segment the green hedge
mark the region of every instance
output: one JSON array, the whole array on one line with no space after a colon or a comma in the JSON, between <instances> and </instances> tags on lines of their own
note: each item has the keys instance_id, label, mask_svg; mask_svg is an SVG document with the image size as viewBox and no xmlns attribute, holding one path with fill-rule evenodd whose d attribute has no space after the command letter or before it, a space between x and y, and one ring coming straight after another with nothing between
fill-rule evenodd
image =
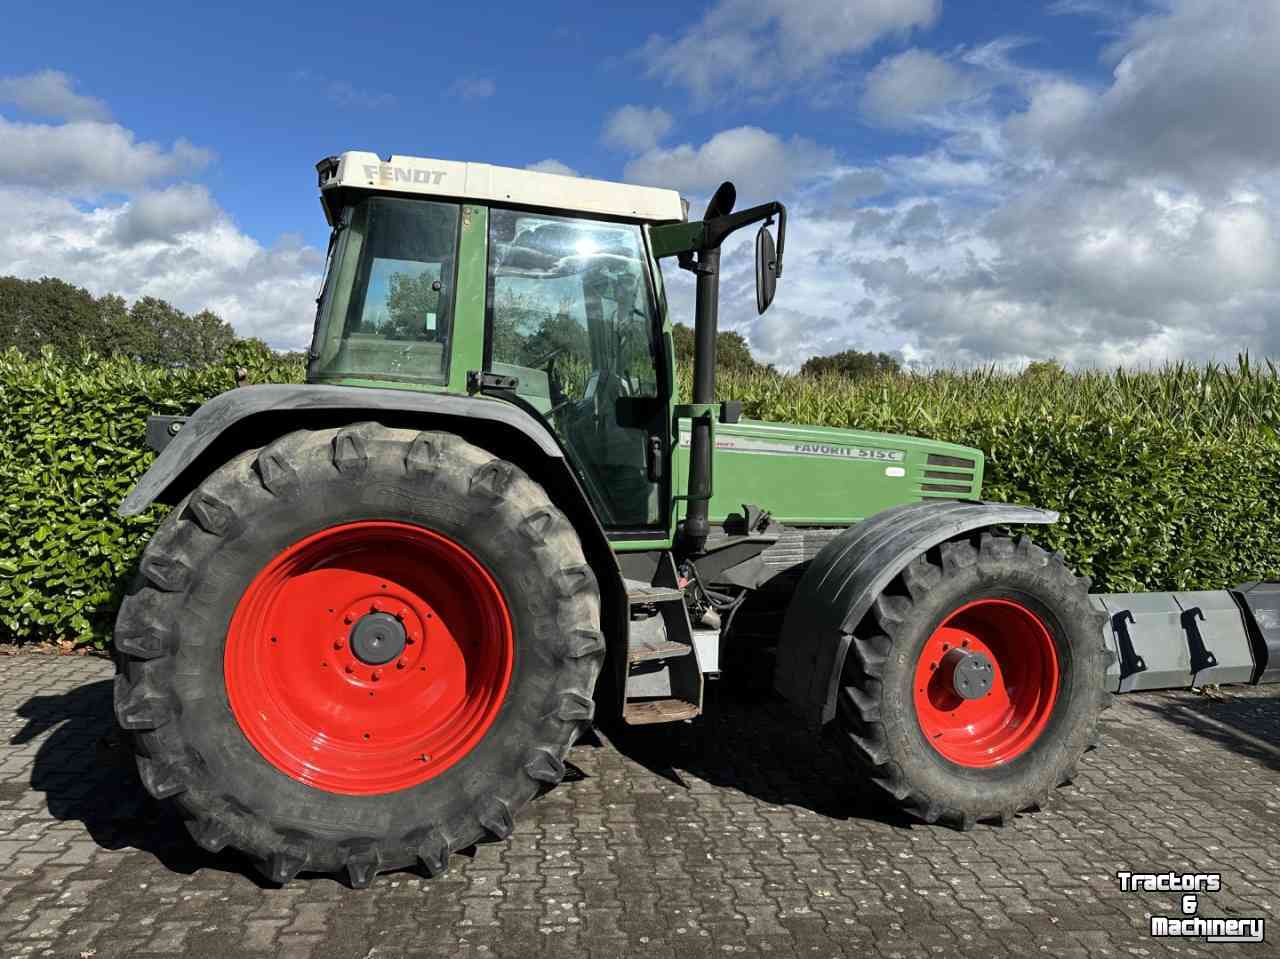
<instances>
[{"instance_id":1,"label":"green hedge","mask_svg":"<svg viewBox=\"0 0 1280 959\"><path fill-rule=\"evenodd\" d=\"M0 641L75 639L85 643L109 636L116 601L164 510L158 507L128 521L117 516L115 509L154 458L144 443L146 417L152 413L189 414L210 396L236 386L236 367L248 368L253 382L301 380L302 364L276 360L269 352L251 347L232 350L225 365L188 370L148 367L129 360L86 356L76 362L60 361L47 352L39 359L25 359L13 349L0 355L0 603Z\"/></svg>"},{"instance_id":2,"label":"green hedge","mask_svg":"<svg viewBox=\"0 0 1280 959\"><path fill-rule=\"evenodd\" d=\"M1177 366L1141 374L1105 373L1019 377L988 371L883 376L866 380L810 379L766 373L727 373L721 379L721 396L742 400L747 417L928 435L981 448L989 457L985 497L1045 506L1063 512L1061 524L1034 532L1038 540L1064 553L1100 590L1221 588L1250 578L1280 578L1280 381L1271 367L1259 370L1244 363L1232 369ZM210 396L235 386L234 367L247 366L252 382L297 381L304 375L301 364L246 347L221 366L194 370L162 369L88 356L75 363L0 354L0 641L59 639L100 642L108 635L116 599L163 509L126 521L114 509L152 460L144 445L145 417L151 413L189 413Z\"/></svg>"}]
</instances>

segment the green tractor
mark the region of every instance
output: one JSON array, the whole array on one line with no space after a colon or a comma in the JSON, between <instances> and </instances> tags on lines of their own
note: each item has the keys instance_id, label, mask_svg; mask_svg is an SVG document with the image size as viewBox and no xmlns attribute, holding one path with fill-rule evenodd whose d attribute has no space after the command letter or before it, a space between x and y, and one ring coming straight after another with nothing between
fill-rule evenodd
<instances>
[{"instance_id":1,"label":"green tractor","mask_svg":"<svg viewBox=\"0 0 1280 959\"><path fill-rule=\"evenodd\" d=\"M171 797L201 847L244 851L277 883L305 872L343 872L359 888L380 872L418 864L435 876L459 848L509 836L521 807L564 777L566 751L595 720L651 725L697 718L707 678L768 665L770 685L796 708L797 720L834 734L859 775L923 820L966 827L1041 805L1081 759L1109 694L1150 670L1139 654L1159 616L1088 595L1089 581L1009 526L1054 523L1054 512L981 501L982 452L913 437L752 421L714 395L720 246L731 233L756 222L757 307L768 308L783 261L787 211L775 202L734 213L734 187L724 184L696 223L676 192L484 165L350 152L318 163L320 196L332 232L305 385L256 385L226 391L187 418L151 417L147 431L159 456L119 510L135 516L157 501L174 506L147 547L116 624L116 718L131 735L143 784L157 798ZM671 259L697 276L692 404L680 404L660 262ZM1239 628L1251 660L1242 681L1258 681L1271 640ZM1185 685L1206 674L1174 669Z\"/></svg>"}]
</instances>

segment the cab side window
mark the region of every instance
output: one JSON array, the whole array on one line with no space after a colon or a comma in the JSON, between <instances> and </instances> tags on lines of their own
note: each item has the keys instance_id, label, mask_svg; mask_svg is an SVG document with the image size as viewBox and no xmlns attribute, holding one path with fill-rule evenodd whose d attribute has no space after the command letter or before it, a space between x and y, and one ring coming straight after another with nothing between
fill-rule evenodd
<instances>
[{"instance_id":1,"label":"cab side window","mask_svg":"<svg viewBox=\"0 0 1280 959\"><path fill-rule=\"evenodd\" d=\"M331 315L342 324L337 336L330 335L320 355L320 375L405 379L434 383L446 383L458 241L459 209L457 205L374 196L355 207L343 236L338 261L341 275L335 278Z\"/></svg>"}]
</instances>

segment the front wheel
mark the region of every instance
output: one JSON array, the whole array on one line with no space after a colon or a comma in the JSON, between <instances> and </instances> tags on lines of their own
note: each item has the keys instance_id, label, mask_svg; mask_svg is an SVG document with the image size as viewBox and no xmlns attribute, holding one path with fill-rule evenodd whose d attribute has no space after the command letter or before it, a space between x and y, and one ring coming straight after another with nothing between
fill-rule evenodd
<instances>
[{"instance_id":1,"label":"front wheel","mask_svg":"<svg viewBox=\"0 0 1280 959\"><path fill-rule=\"evenodd\" d=\"M985 531L970 538L949 542L915 559L885 590L854 634L843 677L836 720L839 739L857 770L900 804L926 822L944 821L966 828L980 820L1008 821L1019 811L1044 804L1053 788L1071 778L1108 698L1103 682L1107 656L1101 637L1103 617L1089 602L1087 579L1074 577L1062 561L1022 537L1016 541Z\"/></svg>"},{"instance_id":2,"label":"front wheel","mask_svg":"<svg viewBox=\"0 0 1280 959\"><path fill-rule=\"evenodd\" d=\"M301 431L239 456L209 476L164 522L143 554L139 580L122 605L116 628L118 722L133 734L142 783L157 798L173 797L194 839L207 849L237 848L251 856L270 879L283 883L300 871L345 872L356 887L366 885L377 872L419 863L432 875L444 869L450 853L484 838L506 838L521 806L564 774L563 756L593 713L593 688L604 654L597 585L570 522L521 469L452 434L394 429L371 423L338 429Z\"/></svg>"}]
</instances>

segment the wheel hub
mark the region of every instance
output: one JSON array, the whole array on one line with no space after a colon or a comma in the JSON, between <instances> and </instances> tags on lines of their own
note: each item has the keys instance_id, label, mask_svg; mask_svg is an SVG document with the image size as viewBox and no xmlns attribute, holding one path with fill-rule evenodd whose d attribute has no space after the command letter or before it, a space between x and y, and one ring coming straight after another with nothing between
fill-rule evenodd
<instances>
[{"instance_id":1,"label":"wheel hub","mask_svg":"<svg viewBox=\"0 0 1280 959\"><path fill-rule=\"evenodd\" d=\"M961 699L974 700L982 698L991 692L994 680L994 672L992 662L985 653L953 648L943 657L942 666L949 672L951 688Z\"/></svg>"},{"instance_id":2,"label":"wheel hub","mask_svg":"<svg viewBox=\"0 0 1280 959\"><path fill-rule=\"evenodd\" d=\"M400 656L406 646L406 631L400 620L388 613L382 612L370 612L359 619L350 630L349 643L352 654L360 661L368 665L383 665Z\"/></svg>"}]
</instances>

